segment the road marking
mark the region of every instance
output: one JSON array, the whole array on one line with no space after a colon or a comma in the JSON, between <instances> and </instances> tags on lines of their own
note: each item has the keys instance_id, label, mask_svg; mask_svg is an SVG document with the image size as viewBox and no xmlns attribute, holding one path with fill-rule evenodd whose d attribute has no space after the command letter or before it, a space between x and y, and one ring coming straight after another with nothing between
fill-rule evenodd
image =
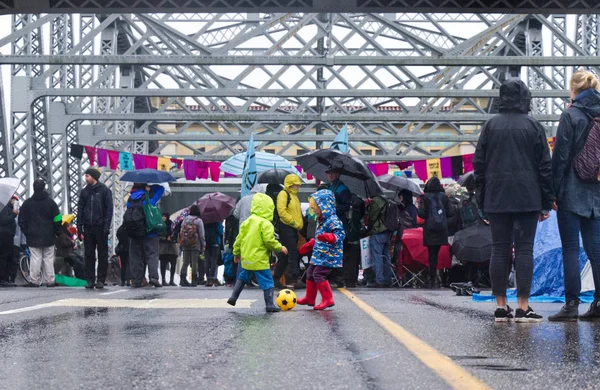
<instances>
[{"instance_id":1,"label":"road marking","mask_svg":"<svg viewBox=\"0 0 600 390\"><path fill-rule=\"evenodd\" d=\"M101 293L98 295L111 295L123 292L131 291L130 290L122 289L124 290L120 290L109 292Z\"/></svg>"},{"instance_id":2,"label":"road marking","mask_svg":"<svg viewBox=\"0 0 600 390\"><path fill-rule=\"evenodd\" d=\"M365 312L387 331L392 335L423 363L433 371L454 389L489 390L490 387L472 375L466 370L459 365L453 362L449 357L442 354L388 318L344 288L340 288L339 291L344 294L347 298Z\"/></svg>"},{"instance_id":3,"label":"road marking","mask_svg":"<svg viewBox=\"0 0 600 390\"><path fill-rule=\"evenodd\" d=\"M52 302L48 305L55 307L99 307L122 308L159 309L185 309L208 308L208 309L217 308L221 309L234 307L228 305L225 299L159 299L145 300L123 299L87 299L71 298ZM239 299L235 308L248 309L256 300Z\"/></svg>"},{"instance_id":4,"label":"road marking","mask_svg":"<svg viewBox=\"0 0 600 390\"><path fill-rule=\"evenodd\" d=\"M4 315L13 314L31 311L37 310L49 307L53 307L51 303L47 303L45 304L41 304L28 307L26 307L18 309L4 311L0 312L0 315Z\"/></svg>"},{"instance_id":5,"label":"road marking","mask_svg":"<svg viewBox=\"0 0 600 390\"><path fill-rule=\"evenodd\" d=\"M243 299L239 299L235 307L230 306L224 299L164 299L142 300L110 299L81 299L71 298L38 305L0 312L0 315L14 314L54 307L98 307L121 308L156 309L249 309L256 300Z\"/></svg>"}]
</instances>

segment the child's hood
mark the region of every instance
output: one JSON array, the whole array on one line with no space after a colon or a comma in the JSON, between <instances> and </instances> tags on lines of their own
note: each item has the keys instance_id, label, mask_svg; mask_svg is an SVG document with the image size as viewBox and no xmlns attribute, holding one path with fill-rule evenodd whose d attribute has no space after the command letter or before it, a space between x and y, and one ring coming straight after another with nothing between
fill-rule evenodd
<instances>
[{"instance_id":1,"label":"child's hood","mask_svg":"<svg viewBox=\"0 0 600 390\"><path fill-rule=\"evenodd\" d=\"M329 190L321 190L311 195L311 196L315 201L319 207L322 213L323 219L326 220L330 217L336 213L336 203L334 194Z\"/></svg>"},{"instance_id":2,"label":"child's hood","mask_svg":"<svg viewBox=\"0 0 600 390\"><path fill-rule=\"evenodd\" d=\"M273 221L274 211L274 205L273 201L269 196L262 193L257 193L252 196L251 212L250 210L251 215L256 215L269 221Z\"/></svg>"}]
</instances>

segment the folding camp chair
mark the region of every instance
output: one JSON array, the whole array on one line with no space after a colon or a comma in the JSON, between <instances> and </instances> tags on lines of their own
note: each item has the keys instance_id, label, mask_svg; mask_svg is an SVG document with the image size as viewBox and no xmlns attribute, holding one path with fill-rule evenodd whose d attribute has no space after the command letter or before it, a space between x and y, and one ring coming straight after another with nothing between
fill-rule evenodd
<instances>
[{"instance_id":1,"label":"folding camp chair","mask_svg":"<svg viewBox=\"0 0 600 390\"><path fill-rule=\"evenodd\" d=\"M425 284L424 277L423 273L429 269L424 267L417 271L414 271L407 267L403 265L403 270L406 276L402 279L406 281L404 281L401 287L411 287L416 288L421 286Z\"/></svg>"}]
</instances>

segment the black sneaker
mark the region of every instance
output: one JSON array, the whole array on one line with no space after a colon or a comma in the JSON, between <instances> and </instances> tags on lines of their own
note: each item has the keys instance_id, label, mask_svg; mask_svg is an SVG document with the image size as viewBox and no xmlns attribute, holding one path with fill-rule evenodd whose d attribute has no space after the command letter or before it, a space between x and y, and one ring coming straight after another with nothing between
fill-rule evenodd
<instances>
[{"instance_id":1,"label":"black sneaker","mask_svg":"<svg viewBox=\"0 0 600 390\"><path fill-rule=\"evenodd\" d=\"M97 281L95 285L95 288L98 289L103 289L104 287L104 283L100 281Z\"/></svg>"},{"instance_id":2,"label":"black sneaker","mask_svg":"<svg viewBox=\"0 0 600 390\"><path fill-rule=\"evenodd\" d=\"M506 309L504 308L498 308L496 309L494 314L495 318L495 322L509 322L513 320L513 313L512 315L513 310L509 307L511 306L506 305Z\"/></svg>"},{"instance_id":3,"label":"black sneaker","mask_svg":"<svg viewBox=\"0 0 600 390\"><path fill-rule=\"evenodd\" d=\"M544 317L540 315L533 311L532 307L528 307L527 311L523 311L523 310L519 308L516 310L515 317L514 321L518 323L531 323L542 322L543 318Z\"/></svg>"},{"instance_id":4,"label":"black sneaker","mask_svg":"<svg viewBox=\"0 0 600 390\"><path fill-rule=\"evenodd\" d=\"M94 282L92 281L88 281L86 285L85 286L86 289L93 289L94 287Z\"/></svg>"},{"instance_id":5,"label":"black sneaker","mask_svg":"<svg viewBox=\"0 0 600 390\"><path fill-rule=\"evenodd\" d=\"M156 288L160 288L164 286L157 280L159 279L150 279L149 284L155 287Z\"/></svg>"}]
</instances>

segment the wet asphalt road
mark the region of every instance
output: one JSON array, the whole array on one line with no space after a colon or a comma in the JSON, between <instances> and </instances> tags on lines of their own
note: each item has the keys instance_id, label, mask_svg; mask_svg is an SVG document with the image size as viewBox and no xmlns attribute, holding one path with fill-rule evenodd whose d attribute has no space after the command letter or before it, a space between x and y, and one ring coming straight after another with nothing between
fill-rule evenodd
<instances>
[{"instance_id":1,"label":"wet asphalt road","mask_svg":"<svg viewBox=\"0 0 600 390\"><path fill-rule=\"evenodd\" d=\"M250 308L180 309L148 309L85 307L47 307L18 313L14 310L70 298L91 298L139 300L227 298L230 292L227 287L186 289L175 287L158 289L148 288L134 290L112 287L101 292L70 288L0 289L0 388L26 389L135 388L171 389L209 386L218 389L445 389L451 386L411 354L403 345L340 292L335 291L336 305L332 311L316 312L302 306L285 313L266 315L260 289L246 289L240 299L256 299ZM494 324L491 304L474 303L447 290L435 291L406 289L382 290L353 289L352 293L459 365L493 389L600 389L600 323ZM561 304L536 304L533 308L546 317L559 308Z\"/></svg>"}]
</instances>

